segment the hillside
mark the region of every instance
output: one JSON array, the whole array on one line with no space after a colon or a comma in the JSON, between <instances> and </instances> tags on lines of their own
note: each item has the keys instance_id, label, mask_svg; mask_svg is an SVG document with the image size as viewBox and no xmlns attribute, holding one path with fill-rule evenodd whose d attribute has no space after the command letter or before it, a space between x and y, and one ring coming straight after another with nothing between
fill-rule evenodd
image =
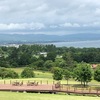
<instances>
[{"instance_id":1,"label":"hillside","mask_svg":"<svg viewBox=\"0 0 100 100\"><path fill-rule=\"evenodd\" d=\"M0 41L1 45L3 43L30 43L39 42L37 43L42 42L53 42L68 41L79 41L94 40L99 40L100 38L100 34L76 34L64 35L58 36L60 35L52 35L38 34L0 34Z\"/></svg>"}]
</instances>

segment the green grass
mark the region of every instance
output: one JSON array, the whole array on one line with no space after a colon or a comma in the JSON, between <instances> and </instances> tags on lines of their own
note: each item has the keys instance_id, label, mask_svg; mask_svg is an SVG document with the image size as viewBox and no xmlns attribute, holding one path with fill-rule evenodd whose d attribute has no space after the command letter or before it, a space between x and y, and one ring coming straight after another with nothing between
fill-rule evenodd
<instances>
[{"instance_id":1,"label":"green grass","mask_svg":"<svg viewBox=\"0 0 100 100\"><path fill-rule=\"evenodd\" d=\"M23 71L21 70L24 70L24 67L20 68L7 68L13 70L19 74Z\"/></svg>"},{"instance_id":2,"label":"green grass","mask_svg":"<svg viewBox=\"0 0 100 100\"><path fill-rule=\"evenodd\" d=\"M42 94L36 93L38 94L30 93L23 93L9 92L0 92L0 100L100 100L100 97L95 97L81 96L72 96L74 95L70 96L72 95L58 94Z\"/></svg>"},{"instance_id":3,"label":"green grass","mask_svg":"<svg viewBox=\"0 0 100 100\"><path fill-rule=\"evenodd\" d=\"M43 71L36 71L35 69L34 74L35 72L35 78L48 78L52 79L52 73L48 72L43 72L45 71L41 72ZM20 75L24 68L8 68L12 70L13 70L19 74Z\"/></svg>"},{"instance_id":4,"label":"green grass","mask_svg":"<svg viewBox=\"0 0 100 100\"><path fill-rule=\"evenodd\" d=\"M40 82L42 80L44 84L47 83L47 80L50 84L53 83L53 79L52 76L53 74L49 72L40 71L36 71L35 69L34 74L35 72L35 78L21 79L22 78L18 79L6 79L6 83L9 83L9 80L15 81L16 80L20 81L24 80L22 81L27 82L28 80L35 81L33 80ZM20 68L10 68L10 69L15 71L16 72L20 75L22 71L24 68L24 67ZM72 79L70 79L69 82L69 84L80 84L80 82L75 81ZM94 85L99 85L100 83L96 81L92 80L89 84ZM67 83L66 80L62 80L61 82L62 84L66 84ZM0 83L3 83L3 80L0 80Z\"/></svg>"},{"instance_id":5,"label":"green grass","mask_svg":"<svg viewBox=\"0 0 100 100\"><path fill-rule=\"evenodd\" d=\"M52 76L53 74L49 72L40 71L36 71L35 69L34 74L35 72L35 78L30 78L24 79L18 78L20 79L5 79L3 80L1 78L0 83L3 84L4 82L4 80L5 80L6 85L7 84L10 84L10 80L12 82L16 81L16 80L21 82L22 81L25 83L23 84L27 84L28 81L36 81L40 83L40 85L42 80L42 84L48 84L46 83L51 84L55 83L57 82L53 80ZM75 79L70 79L68 83L70 84L74 84L73 87L79 88L83 87L79 84L81 83L74 80ZM88 84L90 85L86 87L89 88L98 88L98 86L92 86L95 85L100 85L100 83L94 80L93 80ZM20 76L21 73L24 68L25 67L21 68L12 68L10 69L16 71ZM67 84L67 81L63 79L62 81L61 79L61 84ZM71 87L73 86L71 85L70 85Z\"/></svg>"},{"instance_id":6,"label":"green grass","mask_svg":"<svg viewBox=\"0 0 100 100\"><path fill-rule=\"evenodd\" d=\"M0 100L98 100L100 99L99 97L95 97L81 96L75 96L71 95L69 96L70 95L58 94L60 95L56 94L42 94L36 93L38 94L30 93L25 93L9 92L0 92ZM6 84L8 84L9 82L9 85L11 80L12 82L17 80L18 81L23 81L25 85L28 81L36 81L41 82L42 80L42 84L47 84L47 80L49 84L53 84L54 79L53 81L52 77L52 73L48 72L37 71L33 71L35 72L35 78L30 78L24 79L18 78L20 79L5 79L3 80L1 78L0 80L0 84L2 84L5 82L3 81L5 80ZM19 74L21 73L24 68L10 68L15 71ZM80 82L75 81L72 79L70 79L69 82L69 84L80 84ZM93 80L92 81L90 84L100 84L100 83ZM66 80L62 80L61 82L62 84L66 84L67 83ZM56 81L55 82L56 84Z\"/></svg>"},{"instance_id":7,"label":"green grass","mask_svg":"<svg viewBox=\"0 0 100 100\"><path fill-rule=\"evenodd\" d=\"M34 70L35 76L35 78L47 78L52 79L52 73L47 72L35 71Z\"/></svg>"}]
</instances>

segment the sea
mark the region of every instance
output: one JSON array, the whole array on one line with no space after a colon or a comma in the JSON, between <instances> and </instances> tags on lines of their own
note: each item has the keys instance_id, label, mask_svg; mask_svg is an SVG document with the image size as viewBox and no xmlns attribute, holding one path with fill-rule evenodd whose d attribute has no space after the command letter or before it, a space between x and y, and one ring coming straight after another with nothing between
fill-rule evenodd
<instances>
[{"instance_id":1,"label":"sea","mask_svg":"<svg viewBox=\"0 0 100 100\"><path fill-rule=\"evenodd\" d=\"M82 48L86 48L84 47L89 48L100 48L100 40L96 40L90 41L91 40L87 41L89 40L85 41L81 41L67 42L55 42L53 43L54 42L50 43L47 44L52 44L56 46L57 47L69 47Z\"/></svg>"},{"instance_id":2,"label":"sea","mask_svg":"<svg viewBox=\"0 0 100 100\"><path fill-rule=\"evenodd\" d=\"M55 42L41 43L30 43L32 44L24 43L27 45L40 44L44 45L48 45L52 44L56 46L57 47L69 47L82 48L100 48L100 40L91 40L93 41L88 40L86 41L77 41L63 42ZM18 49L19 45L23 45L21 44L6 44L4 45L0 45L1 46L13 47L17 47Z\"/></svg>"}]
</instances>

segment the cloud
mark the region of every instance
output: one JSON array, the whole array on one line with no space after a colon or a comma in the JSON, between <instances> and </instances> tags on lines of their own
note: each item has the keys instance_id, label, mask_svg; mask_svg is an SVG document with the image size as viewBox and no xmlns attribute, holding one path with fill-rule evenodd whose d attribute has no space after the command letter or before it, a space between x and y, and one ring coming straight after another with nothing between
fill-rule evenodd
<instances>
[{"instance_id":1,"label":"cloud","mask_svg":"<svg viewBox=\"0 0 100 100\"><path fill-rule=\"evenodd\" d=\"M61 24L60 27L79 27L81 26L77 23L72 23L74 24L70 23L63 23L65 24Z\"/></svg>"},{"instance_id":2,"label":"cloud","mask_svg":"<svg viewBox=\"0 0 100 100\"><path fill-rule=\"evenodd\" d=\"M87 29L90 33L92 28L92 31L96 32L96 29L100 30L100 0L0 0L0 30L27 30L40 31L40 30L45 32L48 33L47 31L62 31L67 30L69 34L70 33L76 33L81 31L82 32L87 32ZM68 33L66 31L64 32Z\"/></svg>"},{"instance_id":3,"label":"cloud","mask_svg":"<svg viewBox=\"0 0 100 100\"><path fill-rule=\"evenodd\" d=\"M41 23L29 23L31 24L24 23L20 24L16 23L17 24L11 23L9 24L0 24L0 30L39 30L45 28L45 25Z\"/></svg>"}]
</instances>

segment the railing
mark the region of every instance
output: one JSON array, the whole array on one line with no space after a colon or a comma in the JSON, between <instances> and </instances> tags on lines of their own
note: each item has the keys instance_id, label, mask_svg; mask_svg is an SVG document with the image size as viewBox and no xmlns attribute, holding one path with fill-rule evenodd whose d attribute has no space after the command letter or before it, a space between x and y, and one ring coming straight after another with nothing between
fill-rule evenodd
<instances>
[{"instance_id":1,"label":"railing","mask_svg":"<svg viewBox=\"0 0 100 100\"><path fill-rule=\"evenodd\" d=\"M62 85L59 86L61 87L57 87L53 86L52 88L54 92L55 91L58 92L56 91L61 92L69 93L80 94L93 94L100 95L100 89L95 89L90 87L88 88L80 88L68 86Z\"/></svg>"},{"instance_id":2,"label":"railing","mask_svg":"<svg viewBox=\"0 0 100 100\"><path fill-rule=\"evenodd\" d=\"M40 87L42 88L40 89L45 88L43 86L45 85L47 87L44 89L49 91L48 88L49 86L50 91L53 92L62 92L67 93L82 94L91 94L100 95L100 90L100 86L98 86L99 88L93 88L92 84L91 86L86 88L78 87L74 87L74 85L65 85L60 83L62 82L59 82L53 81L49 83L49 81L45 81L45 83L41 80L37 81L36 80L34 81L30 80L26 81L20 80L13 80L7 81L9 80L6 80L2 81L2 85L0 82L1 86L4 85L9 85L13 87L14 89L14 86L22 86L22 89L24 86L27 90L27 88L31 88L31 86L35 87L33 86L38 86L36 87L35 88L36 90L38 88L39 91L40 88L37 87L41 86ZM34 91L34 89L33 87L33 91Z\"/></svg>"}]
</instances>

